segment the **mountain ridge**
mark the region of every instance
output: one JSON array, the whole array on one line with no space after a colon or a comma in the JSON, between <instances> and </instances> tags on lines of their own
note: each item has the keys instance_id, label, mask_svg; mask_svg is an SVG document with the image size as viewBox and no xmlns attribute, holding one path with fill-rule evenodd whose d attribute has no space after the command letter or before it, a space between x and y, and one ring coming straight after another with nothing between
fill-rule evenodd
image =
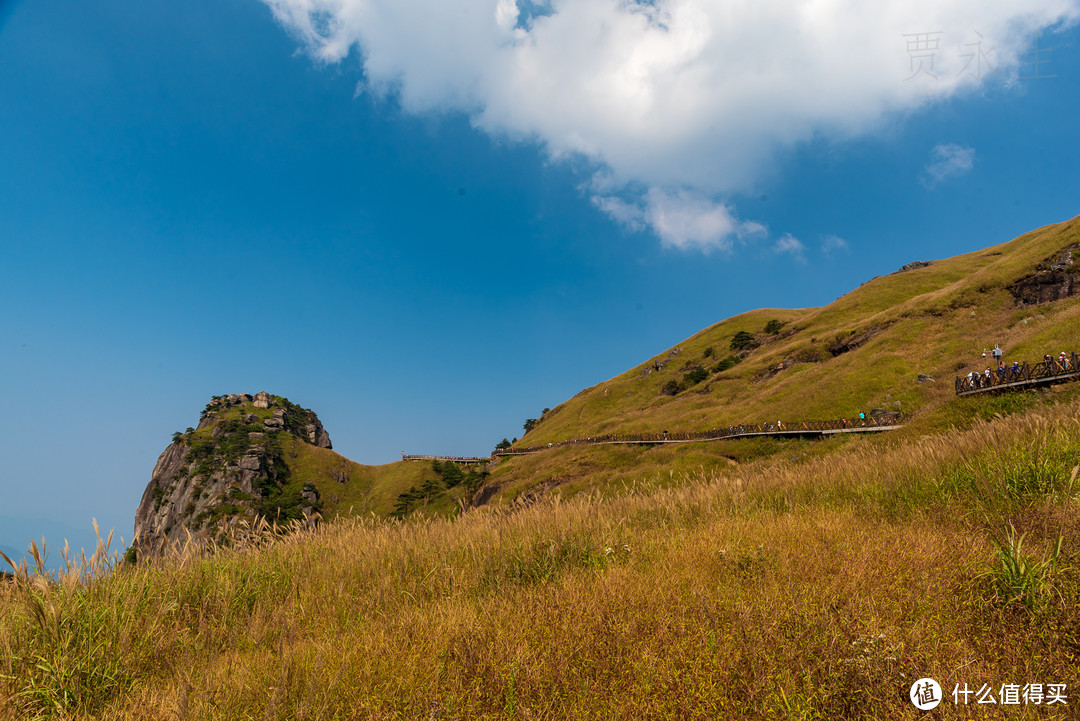
<instances>
[{"instance_id":1,"label":"mountain ridge","mask_svg":"<svg viewBox=\"0 0 1080 721\"><path fill-rule=\"evenodd\" d=\"M595 384L554 407L520 440L526 446L595 434L660 430L657 426L686 431L783 416L791 418L794 407L815 418L837 417L900 402L905 413L912 414L948 399L940 390L947 384L917 384L917 374L951 378L960 359L974 360L981 349L996 342L1006 343L1010 357L1041 358L1046 344L1056 346L1071 340L1067 328L1051 329L1047 314L1019 326L1035 306L1017 305L1011 290L1059 253L1080 242L1080 217L1043 227L1009 241L958 256L937 260L874 278L825 306L805 309L755 309L718 322L607 381ZM1057 316L1074 314L1074 286L1067 297L1043 307ZM742 353L729 345L738 333L751 333L756 346ZM715 370L717 361L734 353L741 362L723 370ZM676 394L664 396L664 385L673 380L682 386ZM697 367L709 372L698 382L685 376ZM772 320L784 324L777 333L765 333L764 327ZM807 384L806 375L816 371L821 377ZM877 361L872 369L865 358L872 353Z\"/></svg>"},{"instance_id":2,"label":"mountain ridge","mask_svg":"<svg viewBox=\"0 0 1080 721\"><path fill-rule=\"evenodd\" d=\"M980 350L1002 343L1009 359L1035 360L1051 348L1077 340L1070 334L1080 316L1078 266L1070 249L1080 247L1080 217L1043 227L1012 240L951 258L908 263L893 273L873 278L827 305L815 308L750 310L714 324L608 380L589 386L530 422L519 446L542 446L576 438L617 433L696 432L743 423L831 420L873 411L900 413L917 426L945 422L942 407L954 398L952 376L980 367ZM535 457L501 458L467 477L437 462L407 461L368 467L335 453L316 415L279 396L262 393L215 397L203 412L198 428L181 435L162 455L137 513L137 537L144 550L159 550L162 535L175 544L187 530L209 531L216 521L261 515L308 520L369 513L381 516L412 512L449 516L477 506L539 497L549 492L568 493L617 487L664 470L717 469L786 451L794 441L759 438L689 444L684 448L567 447L547 449ZM228 445L231 453L215 454L219 467L198 469L190 457L193 450L211 442ZM173 482L164 515L160 511L167 480L185 468L190 482L179 491ZM843 440L829 440L799 453L825 453ZM268 435L281 436L271 449ZM158 515L150 533L147 518ZM245 436L220 442L229 433ZM1050 299L1031 305L1025 298Z\"/></svg>"}]
</instances>

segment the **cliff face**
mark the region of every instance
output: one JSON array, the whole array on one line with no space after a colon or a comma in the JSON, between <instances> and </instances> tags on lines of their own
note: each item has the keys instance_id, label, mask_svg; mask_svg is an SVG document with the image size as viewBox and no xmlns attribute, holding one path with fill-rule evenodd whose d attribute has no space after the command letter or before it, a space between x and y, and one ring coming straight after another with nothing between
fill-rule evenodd
<instances>
[{"instance_id":1,"label":"cliff face","mask_svg":"<svg viewBox=\"0 0 1080 721\"><path fill-rule=\"evenodd\" d=\"M331 449L331 439L314 412L262 391L253 396L248 393L214 397L204 409L197 427L174 434L173 441L159 457L136 513L134 546L143 554L156 554L172 543L182 543L189 533L196 537L213 538L232 522L257 515L284 520L311 517L322 507L316 487L293 477L282 446L292 437L321 448Z\"/></svg>"}]
</instances>

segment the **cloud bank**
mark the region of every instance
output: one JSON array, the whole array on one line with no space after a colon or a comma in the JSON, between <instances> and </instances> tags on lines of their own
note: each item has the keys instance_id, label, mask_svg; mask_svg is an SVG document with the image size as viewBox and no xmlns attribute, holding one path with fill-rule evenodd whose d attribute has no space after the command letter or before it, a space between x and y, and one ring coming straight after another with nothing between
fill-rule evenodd
<instances>
[{"instance_id":1,"label":"cloud bank","mask_svg":"<svg viewBox=\"0 0 1080 721\"><path fill-rule=\"evenodd\" d=\"M599 173L595 205L625 225L651 228L665 244L677 247L730 247L743 227L722 198L753 186L769 169L777 154L817 134L840 137L866 133L887 117L946 97L983 82L982 60L1003 71L1016 67L1024 43L1039 29L1080 18L1080 0L875 0L757 0L753 2L706 0L264 0L278 21L318 60L334 64L355 51L363 59L365 91L396 94L409 112L453 109L468 113L477 127L492 134L540 143L554 160L585 157ZM981 64L973 65L973 47Z\"/></svg>"}]
</instances>

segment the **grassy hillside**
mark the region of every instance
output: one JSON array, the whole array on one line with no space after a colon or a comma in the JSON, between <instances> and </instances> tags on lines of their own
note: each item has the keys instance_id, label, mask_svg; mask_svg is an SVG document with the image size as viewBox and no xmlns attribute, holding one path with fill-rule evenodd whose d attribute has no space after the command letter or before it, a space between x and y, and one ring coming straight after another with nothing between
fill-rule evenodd
<instances>
[{"instance_id":1,"label":"grassy hillside","mask_svg":"<svg viewBox=\"0 0 1080 721\"><path fill-rule=\"evenodd\" d=\"M889 443L859 439L816 456L761 458L716 473L676 472L658 481L643 478L615 498L586 493L561 503L556 497L516 511L479 510L457 518L404 522L354 518L251 547L185 555L107 571L101 564L52 584L28 577L0 584L0 719L636 719L644 718L921 719L906 697L913 680L930 675L950 694L954 685L1068 684L1069 706L1005 709L1002 718L1074 718L1076 668L1080 659L1080 494L1074 478L1080 457L1080 400L985 420L949 434L895 437ZM946 698L934 718L969 718L975 712Z\"/></svg>"},{"instance_id":2,"label":"grassy hillside","mask_svg":"<svg viewBox=\"0 0 1080 721\"><path fill-rule=\"evenodd\" d=\"M871 280L824 308L796 310L761 309L716 324L621 375L587 389L552 409L518 443L525 446L606 433L703 430L739 422L785 419L833 419L880 407L916 416L952 399L954 375L985 366L980 351L1000 342L1007 359L1036 360L1045 353L1076 349L1080 297L1034 307L1018 308L1007 286L1033 271L1039 263L1064 248L1080 242L1079 218L1036 230L1007 243ZM731 349L732 339L741 331L752 335L759 346L738 354ZM718 362L732 355L746 356L730 369L716 370ZM662 391L673 380L686 388L672 397ZM774 319L784 323L777 333L765 333L765 326ZM693 384L687 376L700 367L708 376ZM936 377L936 383L917 384L918 372Z\"/></svg>"},{"instance_id":3,"label":"grassy hillside","mask_svg":"<svg viewBox=\"0 0 1080 721\"><path fill-rule=\"evenodd\" d=\"M304 483L311 483L317 487L323 502L322 515L330 520L341 515L354 515L367 516L371 513L383 518L392 512L398 495L412 487L436 476L427 463L396 463L374 466L356 463L331 450L310 445L294 438L288 441L285 448L286 456L294 477ZM338 480L343 474L345 478L344 482Z\"/></svg>"}]
</instances>

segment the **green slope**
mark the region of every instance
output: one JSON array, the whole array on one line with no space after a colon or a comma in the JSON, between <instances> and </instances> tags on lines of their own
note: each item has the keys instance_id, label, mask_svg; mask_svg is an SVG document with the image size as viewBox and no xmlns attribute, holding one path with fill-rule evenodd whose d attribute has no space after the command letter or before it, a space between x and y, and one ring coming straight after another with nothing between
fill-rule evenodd
<instances>
[{"instance_id":1,"label":"green slope","mask_svg":"<svg viewBox=\"0 0 1080 721\"><path fill-rule=\"evenodd\" d=\"M350 460L333 451L308 444L294 438L286 444L286 457L294 478L301 483L310 483L318 489L322 503L322 515L329 520L342 515L387 516L394 510L398 495L429 480L437 478L429 462L397 462L381 465L364 465ZM433 499L428 510L433 513L446 513L458 507L453 497L447 494L439 499Z\"/></svg>"},{"instance_id":2,"label":"green slope","mask_svg":"<svg viewBox=\"0 0 1080 721\"><path fill-rule=\"evenodd\" d=\"M1046 353L1077 349L1076 320L1080 299L1075 298L1019 309L1007 287L1059 251L1080 242L1080 217L1064 223L1047 226L1005 243L957 257L934 261L931 265L873 279L825 307L795 310L759 309L722 321L610 380L587 389L552 409L518 443L525 446L608 433L703 430L739 422L840 418L879 406L917 416L952 398L954 375L985 366L980 351L1000 342L1008 359L1034 360ZM717 361L731 354L730 341L741 330L752 334L760 344L732 368L714 373ZM689 385L686 375L697 367L709 371L706 380ZM671 397L661 391L673 380L690 386ZM764 333L765 324L774 319L785 323L778 334ZM918 372L936 377L935 383L917 383Z\"/></svg>"}]
</instances>

